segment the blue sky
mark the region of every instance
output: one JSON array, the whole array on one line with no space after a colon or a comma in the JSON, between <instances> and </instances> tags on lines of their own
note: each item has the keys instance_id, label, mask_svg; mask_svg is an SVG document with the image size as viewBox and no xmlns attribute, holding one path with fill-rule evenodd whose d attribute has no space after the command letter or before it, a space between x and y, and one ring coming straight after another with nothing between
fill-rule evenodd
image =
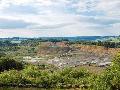
<instances>
[{"instance_id":1,"label":"blue sky","mask_svg":"<svg viewBox=\"0 0 120 90\"><path fill-rule=\"evenodd\" d=\"M46 37L65 36L85 36L110 35L120 35L120 0L0 0L0 37L12 37L16 36L23 37Z\"/></svg>"}]
</instances>

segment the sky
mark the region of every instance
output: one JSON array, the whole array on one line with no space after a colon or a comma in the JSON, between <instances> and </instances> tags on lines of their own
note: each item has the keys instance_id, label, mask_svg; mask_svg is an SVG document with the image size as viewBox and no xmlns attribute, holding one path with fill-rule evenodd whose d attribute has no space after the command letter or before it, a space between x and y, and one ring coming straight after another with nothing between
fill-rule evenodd
<instances>
[{"instance_id":1,"label":"sky","mask_svg":"<svg viewBox=\"0 0 120 90\"><path fill-rule=\"evenodd\" d=\"M82 36L99 36L116 35L120 35L120 0L0 0L0 37L63 37Z\"/></svg>"}]
</instances>

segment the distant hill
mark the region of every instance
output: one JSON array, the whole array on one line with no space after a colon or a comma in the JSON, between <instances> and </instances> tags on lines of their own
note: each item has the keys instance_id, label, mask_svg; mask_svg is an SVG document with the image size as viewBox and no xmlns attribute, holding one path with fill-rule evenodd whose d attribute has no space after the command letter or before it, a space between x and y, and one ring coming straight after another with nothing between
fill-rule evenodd
<instances>
[{"instance_id":1,"label":"distant hill","mask_svg":"<svg viewBox=\"0 0 120 90\"><path fill-rule=\"evenodd\" d=\"M15 41L19 41L31 39L38 39L49 40L53 39L54 40L64 40L75 41L79 41L83 40L88 41L110 41L119 42L120 40L120 36L77 36L75 37L46 37L32 38L26 38L20 37L6 38L0 38L0 41L3 40L1 41L6 40Z\"/></svg>"},{"instance_id":2,"label":"distant hill","mask_svg":"<svg viewBox=\"0 0 120 90\"><path fill-rule=\"evenodd\" d=\"M49 39L53 39L62 40L63 39L64 40L75 41L79 41L83 40L88 41L111 41L109 40L114 41L117 39L118 41L118 37L120 42L120 36L77 36L75 37L40 37L43 39L47 39L45 40Z\"/></svg>"},{"instance_id":3,"label":"distant hill","mask_svg":"<svg viewBox=\"0 0 120 90\"><path fill-rule=\"evenodd\" d=\"M111 37L104 39L105 41L114 42L120 42L120 36L116 37Z\"/></svg>"}]
</instances>

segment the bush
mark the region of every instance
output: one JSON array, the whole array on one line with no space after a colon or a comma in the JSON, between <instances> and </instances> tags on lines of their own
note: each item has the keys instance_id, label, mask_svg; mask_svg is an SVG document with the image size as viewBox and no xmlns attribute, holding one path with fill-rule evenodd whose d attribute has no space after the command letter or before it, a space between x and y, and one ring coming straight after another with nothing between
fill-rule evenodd
<instances>
[{"instance_id":1,"label":"bush","mask_svg":"<svg viewBox=\"0 0 120 90\"><path fill-rule=\"evenodd\" d=\"M20 72L15 70L11 70L9 71L5 71L0 74L0 85L3 86L1 85L5 86L3 85L7 86L14 85L19 85L20 84L22 80L22 76Z\"/></svg>"},{"instance_id":2,"label":"bush","mask_svg":"<svg viewBox=\"0 0 120 90\"><path fill-rule=\"evenodd\" d=\"M83 78L89 76L90 73L85 69L83 68L79 68L77 69L73 69L70 73L70 77L78 79Z\"/></svg>"},{"instance_id":3,"label":"bush","mask_svg":"<svg viewBox=\"0 0 120 90\"><path fill-rule=\"evenodd\" d=\"M25 67L22 71L22 75L25 77L30 77L35 78L41 75L41 73L38 66L30 65L29 65L25 66Z\"/></svg>"},{"instance_id":4,"label":"bush","mask_svg":"<svg viewBox=\"0 0 120 90\"><path fill-rule=\"evenodd\" d=\"M40 86L44 88L50 88L52 86L50 82L50 75L48 74L51 74L46 71L43 71L42 74L38 79L39 79L37 83L39 83L39 87Z\"/></svg>"},{"instance_id":5,"label":"bush","mask_svg":"<svg viewBox=\"0 0 120 90\"><path fill-rule=\"evenodd\" d=\"M0 60L0 72L5 70L14 69L21 70L23 68L23 64L19 62L18 62L13 59L6 57L1 57Z\"/></svg>"},{"instance_id":6,"label":"bush","mask_svg":"<svg viewBox=\"0 0 120 90\"><path fill-rule=\"evenodd\" d=\"M22 71L21 70L22 76L24 79L23 85L24 84L36 84L37 83L36 80L39 79L37 78L41 76L41 73L38 67L33 65L29 65L25 66L25 67Z\"/></svg>"},{"instance_id":7,"label":"bush","mask_svg":"<svg viewBox=\"0 0 120 90\"><path fill-rule=\"evenodd\" d=\"M120 53L118 53L113 60L112 65L110 67L106 69L104 73L102 73L102 75L97 76L97 79L96 77L92 85L94 86L92 88L95 90L119 90L120 88Z\"/></svg>"},{"instance_id":8,"label":"bush","mask_svg":"<svg viewBox=\"0 0 120 90\"><path fill-rule=\"evenodd\" d=\"M59 86L62 87L70 88L73 87L74 88L75 87L79 87L84 86L82 87L86 86L87 83L88 85L88 80L87 79L90 75L90 74L86 69L80 68L75 68L77 69L71 68L66 68L62 70L58 72L58 73L61 78L59 80Z\"/></svg>"}]
</instances>

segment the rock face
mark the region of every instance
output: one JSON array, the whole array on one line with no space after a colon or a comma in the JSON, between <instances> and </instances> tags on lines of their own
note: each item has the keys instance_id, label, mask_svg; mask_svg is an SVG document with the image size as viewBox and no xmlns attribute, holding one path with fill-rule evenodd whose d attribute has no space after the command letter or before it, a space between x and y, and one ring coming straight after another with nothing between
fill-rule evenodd
<instances>
[{"instance_id":1,"label":"rock face","mask_svg":"<svg viewBox=\"0 0 120 90\"><path fill-rule=\"evenodd\" d=\"M40 64L44 62L46 65L46 63L48 64L52 64L56 66L61 68L68 67L75 67L83 65L90 65L90 66L92 65L100 67L104 67L110 65L111 63L111 56L112 56L117 52L120 50L120 49L113 49L111 48L107 49L101 46L87 45L73 44L75 45L69 45L65 42L60 42L54 43L50 42L46 42L42 44L38 47L39 49L37 53L39 54L36 56L41 57L45 56L45 58L48 54L48 56L46 60L44 59L40 60L35 58L27 57L23 58L28 62L34 63L38 63ZM30 60L26 60L28 59L30 59Z\"/></svg>"},{"instance_id":2,"label":"rock face","mask_svg":"<svg viewBox=\"0 0 120 90\"><path fill-rule=\"evenodd\" d=\"M45 64L46 63L44 58L35 57L25 56L27 57L23 57L23 61L27 63L36 64Z\"/></svg>"},{"instance_id":3,"label":"rock face","mask_svg":"<svg viewBox=\"0 0 120 90\"><path fill-rule=\"evenodd\" d=\"M103 63L99 63L98 66L101 67L109 66L111 63L112 62L101 62Z\"/></svg>"},{"instance_id":4,"label":"rock face","mask_svg":"<svg viewBox=\"0 0 120 90\"><path fill-rule=\"evenodd\" d=\"M83 65L93 65L101 67L103 67L107 66L111 64L111 61L109 60L111 60L109 55L98 56L92 53L80 52L79 53L77 52L78 53L74 52L73 54L73 52L69 54L65 54L58 56L60 57L56 57L47 61L47 63L52 64L60 68L69 67L75 67Z\"/></svg>"}]
</instances>

